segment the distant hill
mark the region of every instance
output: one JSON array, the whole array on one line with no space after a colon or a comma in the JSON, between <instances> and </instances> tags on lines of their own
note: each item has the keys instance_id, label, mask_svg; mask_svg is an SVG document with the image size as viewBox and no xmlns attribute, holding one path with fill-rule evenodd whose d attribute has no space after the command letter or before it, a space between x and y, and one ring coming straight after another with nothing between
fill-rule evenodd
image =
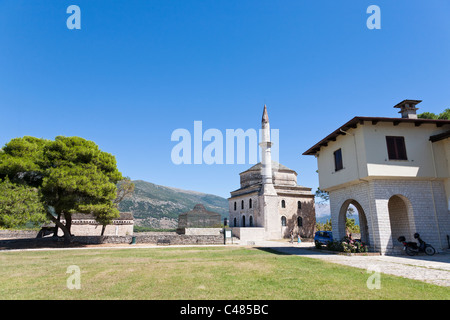
<instances>
[{"instance_id":1,"label":"distant hill","mask_svg":"<svg viewBox=\"0 0 450 320\"><path fill-rule=\"evenodd\" d=\"M135 190L133 196L122 201L119 206L120 211L129 212L133 213L136 225L156 228L161 229L169 229L176 228L178 223L178 215L182 213L190 210L198 203L203 204L207 210L216 212L222 215L222 219L228 216L228 200L219 196L192 191L157 185L152 183L140 180L134 180Z\"/></svg>"}]
</instances>

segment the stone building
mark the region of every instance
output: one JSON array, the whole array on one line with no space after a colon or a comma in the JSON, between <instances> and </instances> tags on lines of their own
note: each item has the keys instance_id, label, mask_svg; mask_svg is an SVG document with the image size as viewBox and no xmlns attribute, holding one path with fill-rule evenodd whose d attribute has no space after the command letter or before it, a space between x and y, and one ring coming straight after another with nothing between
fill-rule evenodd
<instances>
[{"instance_id":1,"label":"stone building","mask_svg":"<svg viewBox=\"0 0 450 320\"><path fill-rule=\"evenodd\" d=\"M75 236L100 236L103 226L96 221L94 216L91 214L74 213L76 214L72 214L72 218L71 233ZM120 217L113 220L111 224L107 225L104 232L103 236L122 236L133 235L134 220L131 212L120 212ZM58 236L63 236L62 230L58 228ZM65 220L63 219L60 221L65 225ZM54 227L54 224L51 225Z\"/></svg>"},{"instance_id":2,"label":"stone building","mask_svg":"<svg viewBox=\"0 0 450 320\"><path fill-rule=\"evenodd\" d=\"M271 160L270 126L266 106L264 106L262 122L262 140L260 144L262 151L262 161L240 174L240 188L232 192L229 201L229 223L233 230L233 234L243 240L281 239L289 236L291 229L295 235L299 234L303 237L313 237L315 225L315 209L314 196L311 192L311 188L304 187L297 185L297 172Z\"/></svg>"},{"instance_id":3,"label":"stone building","mask_svg":"<svg viewBox=\"0 0 450 320\"><path fill-rule=\"evenodd\" d=\"M218 213L206 210L206 208L202 204L198 204L194 206L193 210L180 214L178 218L178 224L177 233L183 234L187 234L194 229L217 228L221 228L221 215ZM204 230L196 230L193 232L207 234L208 232Z\"/></svg>"},{"instance_id":4,"label":"stone building","mask_svg":"<svg viewBox=\"0 0 450 320\"><path fill-rule=\"evenodd\" d=\"M450 233L450 120L418 119L416 112L420 100L404 100L394 107L400 109L401 117L355 117L307 150L303 155L313 155L317 158L320 188L329 194L333 235L337 240L346 235L345 222L347 209L350 204L354 205L358 212L362 239L375 251L383 253L396 252L401 245L397 240L399 236L405 236L409 241L413 241L413 233L418 232L425 241L431 244L438 250L447 247L447 237Z\"/></svg>"}]
</instances>

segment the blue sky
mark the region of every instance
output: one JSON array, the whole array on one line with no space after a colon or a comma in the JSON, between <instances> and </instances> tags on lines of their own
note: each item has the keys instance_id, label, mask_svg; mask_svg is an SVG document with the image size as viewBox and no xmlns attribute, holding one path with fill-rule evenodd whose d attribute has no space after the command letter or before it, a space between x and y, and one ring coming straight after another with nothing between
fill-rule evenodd
<instances>
[{"instance_id":1,"label":"blue sky","mask_svg":"<svg viewBox=\"0 0 450 320\"><path fill-rule=\"evenodd\" d=\"M259 129L263 106L267 104L272 128L280 129L280 162L298 172L298 184L317 189L316 158L302 155L308 148L354 116L398 116L394 105L404 99L421 99L420 110L438 113L450 107L450 2L445 0L415 1L310 1L290 0L118 1L43 1L0 0L0 146L12 139L28 135L52 139L58 135L83 137L96 142L101 149L116 155L119 168L124 175L164 185L227 196L239 186L239 173L252 165L174 165L171 160L171 150L177 144L169 139L174 129L183 128L193 132L194 121L203 121L203 129ZM68 30L66 8L73 3L81 8L81 30ZM366 8L373 3L381 8L381 30L368 30Z\"/></svg>"}]
</instances>

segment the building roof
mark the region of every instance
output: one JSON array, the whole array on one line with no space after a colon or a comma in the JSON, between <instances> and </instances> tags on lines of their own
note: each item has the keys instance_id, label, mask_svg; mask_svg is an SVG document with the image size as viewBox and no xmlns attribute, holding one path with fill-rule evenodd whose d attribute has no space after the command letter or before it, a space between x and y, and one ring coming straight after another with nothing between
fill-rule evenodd
<instances>
[{"instance_id":1,"label":"building roof","mask_svg":"<svg viewBox=\"0 0 450 320\"><path fill-rule=\"evenodd\" d=\"M77 213L73 213L72 215L71 213L72 221L77 220L85 220L94 219L95 221L95 217L93 214ZM120 212L120 217L119 217L112 220L133 220L133 216L132 212Z\"/></svg>"},{"instance_id":2,"label":"building roof","mask_svg":"<svg viewBox=\"0 0 450 320\"><path fill-rule=\"evenodd\" d=\"M282 171L296 173L295 171L277 162L272 160L272 169L278 171ZM260 162L250 168L240 173L241 174L248 173L246 172L253 171L261 171L262 164Z\"/></svg>"},{"instance_id":3,"label":"building roof","mask_svg":"<svg viewBox=\"0 0 450 320\"><path fill-rule=\"evenodd\" d=\"M263 123L268 123L269 121L267 110L267 108L265 104L264 106L262 120Z\"/></svg>"},{"instance_id":4,"label":"building roof","mask_svg":"<svg viewBox=\"0 0 450 320\"><path fill-rule=\"evenodd\" d=\"M442 140L450 137L450 130L447 131L436 135L430 136L430 141L433 142L441 141Z\"/></svg>"},{"instance_id":5,"label":"building roof","mask_svg":"<svg viewBox=\"0 0 450 320\"><path fill-rule=\"evenodd\" d=\"M355 128L365 122L372 122L372 124L376 124L379 122L391 122L395 126L401 123L413 123L417 127L423 124L434 124L438 127L442 127L444 125L450 124L450 120L423 119L403 118L397 118L375 117L363 117L357 116L352 119L337 129L320 141L303 153L303 155L315 155L319 151L322 146L327 146L329 141L335 141L337 137L341 135L345 135L345 131L352 128Z\"/></svg>"},{"instance_id":6,"label":"building roof","mask_svg":"<svg viewBox=\"0 0 450 320\"><path fill-rule=\"evenodd\" d=\"M410 104L414 105L418 104L422 102L422 100L416 100L406 99L402 101L394 106L394 108L400 108L406 104Z\"/></svg>"}]
</instances>

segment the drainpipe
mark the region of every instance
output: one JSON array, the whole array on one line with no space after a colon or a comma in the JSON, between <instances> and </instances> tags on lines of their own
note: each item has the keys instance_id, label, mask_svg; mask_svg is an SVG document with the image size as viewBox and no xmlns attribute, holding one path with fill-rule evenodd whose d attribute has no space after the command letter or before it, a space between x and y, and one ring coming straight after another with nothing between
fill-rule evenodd
<instances>
[{"instance_id":1,"label":"drainpipe","mask_svg":"<svg viewBox=\"0 0 450 320\"><path fill-rule=\"evenodd\" d=\"M435 203L435 199L432 185L432 181L429 181L430 188L431 192L435 219L439 242L441 248L444 248L441 237L438 220L437 212ZM433 143L430 141L431 150L433 166L434 168L434 172L435 176L433 180L436 180L437 178L437 172L434 154Z\"/></svg>"}]
</instances>

